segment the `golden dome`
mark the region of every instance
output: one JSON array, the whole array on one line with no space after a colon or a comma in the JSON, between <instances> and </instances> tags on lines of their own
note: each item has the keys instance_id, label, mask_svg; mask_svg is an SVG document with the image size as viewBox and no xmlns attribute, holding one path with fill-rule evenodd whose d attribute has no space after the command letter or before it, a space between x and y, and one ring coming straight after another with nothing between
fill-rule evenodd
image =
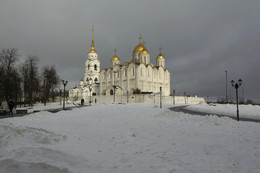
<instances>
[{"instance_id":1,"label":"golden dome","mask_svg":"<svg viewBox=\"0 0 260 173\"><path fill-rule=\"evenodd\" d=\"M160 52L160 53L157 57L157 59L164 59L164 57L161 52L162 48L159 48Z\"/></svg>"},{"instance_id":2,"label":"golden dome","mask_svg":"<svg viewBox=\"0 0 260 173\"><path fill-rule=\"evenodd\" d=\"M115 47L114 53L115 51L115 55L112 57L111 61L118 60L120 61L120 59L116 54L117 49Z\"/></svg>"},{"instance_id":3,"label":"golden dome","mask_svg":"<svg viewBox=\"0 0 260 173\"><path fill-rule=\"evenodd\" d=\"M118 60L120 60L120 58L115 55L115 56L112 57L111 61Z\"/></svg>"},{"instance_id":4,"label":"golden dome","mask_svg":"<svg viewBox=\"0 0 260 173\"><path fill-rule=\"evenodd\" d=\"M140 42L134 49L134 52L141 51L145 48Z\"/></svg>"},{"instance_id":5,"label":"golden dome","mask_svg":"<svg viewBox=\"0 0 260 173\"><path fill-rule=\"evenodd\" d=\"M97 53L95 49L94 48L93 46L89 51L88 53Z\"/></svg>"},{"instance_id":6,"label":"golden dome","mask_svg":"<svg viewBox=\"0 0 260 173\"><path fill-rule=\"evenodd\" d=\"M144 49L139 53L142 54L149 54L148 50L144 47Z\"/></svg>"},{"instance_id":7,"label":"golden dome","mask_svg":"<svg viewBox=\"0 0 260 173\"><path fill-rule=\"evenodd\" d=\"M141 52L142 50L146 50L147 52L147 48L144 46L145 45L141 43L142 35L141 37L141 33L139 39L139 44L135 47L133 53L134 51L134 53L138 51Z\"/></svg>"},{"instance_id":8,"label":"golden dome","mask_svg":"<svg viewBox=\"0 0 260 173\"><path fill-rule=\"evenodd\" d=\"M161 54L160 53L157 57L157 59L164 59L164 56Z\"/></svg>"}]
</instances>

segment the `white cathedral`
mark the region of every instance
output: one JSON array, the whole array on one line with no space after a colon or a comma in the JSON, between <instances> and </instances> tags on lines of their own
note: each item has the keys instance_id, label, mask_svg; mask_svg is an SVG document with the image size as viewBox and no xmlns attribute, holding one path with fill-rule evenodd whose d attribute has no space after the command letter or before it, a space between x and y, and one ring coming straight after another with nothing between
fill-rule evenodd
<instances>
[{"instance_id":1,"label":"white cathedral","mask_svg":"<svg viewBox=\"0 0 260 173\"><path fill-rule=\"evenodd\" d=\"M132 58L130 62L125 62L121 64L120 59L116 54L116 48L115 51L115 55L111 59L111 66L107 68L100 70L100 62L97 51L95 50L94 37L94 28L92 28L92 41L91 48L88 53L88 56L85 63L85 72L83 80L81 80L78 86L69 90L69 97L75 100L85 99L90 96L100 96L121 95L144 94L148 94L159 93L161 88L162 95L166 96L170 96L170 72L165 66L165 58L160 51L163 49L159 48L160 52L156 59L156 66L150 62L150 55L146 47L141 41L142 37L140 36L139 40L139 44L134 48Z\"/></svg>"}]
</instances>

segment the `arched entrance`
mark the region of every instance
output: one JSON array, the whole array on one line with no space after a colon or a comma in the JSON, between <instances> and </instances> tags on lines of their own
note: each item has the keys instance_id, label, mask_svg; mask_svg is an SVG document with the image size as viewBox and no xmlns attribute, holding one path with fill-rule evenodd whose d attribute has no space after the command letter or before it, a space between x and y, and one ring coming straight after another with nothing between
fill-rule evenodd
<instances>
[{"instance_id":1,"label":"arched entrance","mask_svg":"<svg viewBox=\"0 0 260 173\"><path fill-rule=\"evenodd\" d=\"M113 95L113 90L111 89L110 91L110 95Z\"/></svg>"}]
</instances>

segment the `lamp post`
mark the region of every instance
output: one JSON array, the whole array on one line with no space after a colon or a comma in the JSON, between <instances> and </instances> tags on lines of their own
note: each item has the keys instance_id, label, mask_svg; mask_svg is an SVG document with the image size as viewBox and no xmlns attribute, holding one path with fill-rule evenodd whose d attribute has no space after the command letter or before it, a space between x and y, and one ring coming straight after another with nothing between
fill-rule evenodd
<instances>
[{"instance_id":1,"label":"lamp post","mask_svg":"<svg viewBox=\"0 0 260 173\"><path fill-rule=\"evenodd\" d=\"M64 85L64 93L63 106L63 110L65 110L65 88L68 83L68 81L66 81L62 80L62 84Z\"/></svg>"},{"instance_id":2,"label":"lamp post","mask_svg":"<svg viewBox=\"0 0 260 173\"><path fill-rule=\"evenodd\" d=\"M61 101L62 93L62 89L59 89L60 101L60 107L61 105Z\"/></svg>"},{"instance_id":3,"label":"lamp post","mask_svg":"<svg viewBox=\"0 0 260 173\"><path fill-rule=\"evenodd\" d=\"M184 99L186 105L186 92L184 92Z\"/></svg>"},{"instance_id":4,"label":"lamp post","mask_svg":"<svg viewBox=\"0 0 260 173\"><path fill-rule=\"evenodd\" d=\"M114 83L113 87L114 91L113 93L114 95L114 101L113 101L115 104L115 91L116 87L115 82L115 75L117 72L118 71L113 71L114 75Z\"/></svg>"},{"instance_id":5,"label":"lamp post","mask_svg":"<svg viewBox=\"0 0 260 173\"><path fill-rule=\"evenodd\" d=\"M175 106L175 90L173 90L173 103Z\"/></svg>"},{"instance_id":6,"label":"lamp post","mask_svg":"<svg viewBox=\"0 0 260 173\"><path fill-rule=\"evenodd\" d=\"M227 90L228 86L227 81L227 70L225 70L226 76L226 104L228 101Z\"/></svg>"},{"instance_id":7,"label":"lamp post","mask_svg":"<svg viewBox=\"0 0 260 173\"><path fill-rule=\"evenodd\" d=\"M233 86L236 90L236 96L237 110L237 121L239 121L239 115L238 100L238 89L242 84L242 80L240 79L237 81L239 82L234 84L234 83L233 79L231 82L232 88Z\"/></svg>"},{"instance_id":8,"label":"lamp post","mask_svg":"<svg viewBox=\"0 0 260 173\"><path fill-rule=\"evenodd\" d=\"M92 92L92 86L89 87L90 93L90 99L89 103L91 107L91 101L92 103L91 99L92 95L91 90Z\"/></svg>"},{"instance_id":9,"label":"lamp post","mask_svg":"<svg viewBox=\"0 0 260 173\"><path fill-rule=\"evenodd\" d=\"M162 87L160 87L160 108L162 108Z\"/></svg>"},{"instance_id":10,"label":"lamp post","mask_svg":"<svg viewBox=\"0 0 260 173\"><path fill-rule=\"evenodd\" d=\"M129 101L129 91L127 91L127 104Z\"/></svg>"}]
</instances>

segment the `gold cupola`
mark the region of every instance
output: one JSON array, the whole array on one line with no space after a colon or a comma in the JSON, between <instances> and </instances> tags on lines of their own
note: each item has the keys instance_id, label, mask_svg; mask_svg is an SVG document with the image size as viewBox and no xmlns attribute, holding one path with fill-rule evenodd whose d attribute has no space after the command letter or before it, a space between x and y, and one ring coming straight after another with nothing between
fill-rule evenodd
<instances>
[{"instance_id":1,"label":"gold cupola","mask_svg":"<svg viewBox=\"0 0 260 173\"><path fill-rule=\"evenodd\" d=\"M117 49L115 47L114 53L115 51L115 55L112 57L111 61L118 60L120 61L120 59L116 54Z\"/></svg>"},{"instance_id":2,"label":"gold cupola","mask_svg":"<svg viewBox=\"0 0 260 173\"><path fill-rule=\"evenodd\" d=\"M146 47L144 46L146 42L143 40L143 48L140 52L140 54L149 54L149 53Z\"/></svg>"},{"instance_id":3,"label":"gold cupola","mask_svg":"<svg viewBox=\"0 0 260 173\"><path fill-rule=\"evenodd\" d=\"M135 52L139 51L139 52L143 50L143 49L147 49L145 47L141 42L142 38L141 33L139 39L139 44L135 47L133 52L135 53Z\"/></svg>"},{"instance_id":4,"label":"gold cupola","mask_svg":"<svg viewBox=\"0 0 260 173\"><path fill-rule=\"evenodd\" d=\"M95 51L94 37L94 26L92 26L92 41L91 48L88 53L97 53L96 49Z\"/></svg>"},{"instance_id":5,"label":"gold cupola","mask_svg":"<svg viewBox=\"0 0 260 173\"><path fill-rule=\"evenodd\" d=\"M164 59L164 57L161 52L162 48L159 48L160 52L160 53L157 57L157 59Z\"/></svg>"}]
</instances>

